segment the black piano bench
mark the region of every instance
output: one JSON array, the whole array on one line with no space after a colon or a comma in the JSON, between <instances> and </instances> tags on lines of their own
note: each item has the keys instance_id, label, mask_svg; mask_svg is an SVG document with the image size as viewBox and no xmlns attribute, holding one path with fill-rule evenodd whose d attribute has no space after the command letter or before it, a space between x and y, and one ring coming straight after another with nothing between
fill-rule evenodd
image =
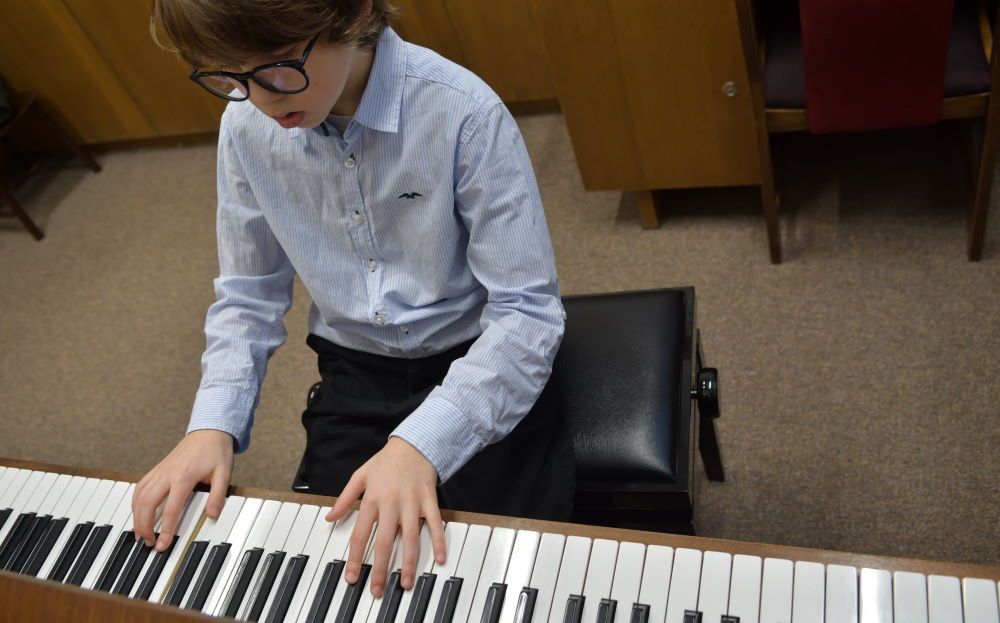
<instances>
[{"instance_id":1,"label":"black piano bench","mask_svg":"<svg viewBox=\"0 0 1000 623\"><path fill-rule=\"evenodd\" d=\"M567 315L566 332L542 398L559 409L571 432L577 464L577 486L573 522L587 524L692 534L695 497L694 448L697 442L709 480L725 480L714 420L720 416L717 370L704 367L699 332L695 326L695 299L693 287L666 289L563 297ZM292 487L298 491L309 491L301 464ZM313 397L318 384L310 388L309 399Z\"/></svg>"},{"instance_id":2,"label":"black piano bench","mask_svg":"<svg viewBox=\"0 0 1000 623\"><path fill-rule=\"evenodd\" d=\"M704 366L699 333L695 325L695 298L694 287L563 297L567 315L566 332L545 391L554 394L552 404L559 404L572 432L577 468L577 488L573 522L589 524L693 534L693 515L695 499L694 448L697 443L709 480L723 481L724 475L714 420L719 417L718 371Z\"/></svg>"}]
</instances>

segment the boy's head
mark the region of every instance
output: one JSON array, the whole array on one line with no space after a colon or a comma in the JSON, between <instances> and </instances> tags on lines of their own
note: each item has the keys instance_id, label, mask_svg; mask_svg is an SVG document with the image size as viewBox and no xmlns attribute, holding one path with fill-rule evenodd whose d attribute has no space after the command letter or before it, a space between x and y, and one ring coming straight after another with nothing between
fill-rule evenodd
<instances>
[{"instance_id":1,"label":"boy's head","mask_svg":"<svg viewBox=\"0 0 1000 623\"><path fill-rule=\"evenodd\" d=\"M291 84L291 89L302 88L301 92L293 94L279 93L260 87L261 82L281 89L281 80L269 82L271 72L265 71L243 81L249 89L240 88L239 81L233 81L236 98L247 96L255 106L287 127L296 126L313 127L323 121L345 89L356 55L372 48L396 12L389 0L154 0L151 18L151 30L155 39L161 31L181 57L197 69L209 71L220 70L240 75L272 62L301 60L308 50L308 57L303 69L309 80Z\"/></svg>"}]
</instances>

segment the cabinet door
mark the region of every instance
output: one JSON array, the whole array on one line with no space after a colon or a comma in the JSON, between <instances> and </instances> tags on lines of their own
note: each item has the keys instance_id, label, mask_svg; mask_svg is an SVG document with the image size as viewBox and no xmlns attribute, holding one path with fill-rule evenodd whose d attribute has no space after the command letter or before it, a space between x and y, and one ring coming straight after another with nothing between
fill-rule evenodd
<instances>
[{"instance_id":1,"label":"cabinet door","mask_svg":"<svg viewBox=\"0 0 1000 623\"><path fill-rule=\"evenodd\" d=\"M534 0L559 100L586 189L643 189L760 184L754 117L734 0L574 0L571 11L562 0Z\"/></svg>"},{"instance_id":2,"label":"cabinet door","mask_svg":"<svg viewBox=\"0 0 1000 623\"><path fill-rule=\"evenodd\" d=\"M546 65L544 44L529 0L500 0L493 2L478 0L396 0L395 4L403 11L396 29L403 38L413 43L430 48L471 70L491 86L506 103L554 99L555 91Z\"/></svg>"}]
</instances>

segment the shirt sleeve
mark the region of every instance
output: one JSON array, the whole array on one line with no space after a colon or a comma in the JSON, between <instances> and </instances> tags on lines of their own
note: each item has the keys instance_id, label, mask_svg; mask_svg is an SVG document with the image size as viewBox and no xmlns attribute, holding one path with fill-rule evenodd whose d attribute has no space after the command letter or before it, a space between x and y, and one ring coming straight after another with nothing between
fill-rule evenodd
<instances>
[{"instance_id":1,"label":"shirt sleeve","mask_svg":"<svg viewBox=\"0 0 1000 623\"><path fill-rule=\"evenodd\" d=\"M236 441L237 451L241 452L248 447L253 418L268 359L287 337L283 319L291 305L294 270L271 230L256 201L227 122L228 115L224 115L220 131L217 170L218 213L217 228L220 274L214 283L217 300L208 310L205 327L206 349L202 358L202 379L195 399L188 430L215 429L230 433Z\"/></svg>"},{"instance_id":2,"label":"shirt sleeve","mask_svg":"<svg viewBox=\"0 0 1000 623\"><path fill-rule=\"evenodd\" d=\"M502 104L495 104L470 123L461 136L455 168L455 203L469 234L467 260L471 271L488 292L481 318L482 333L465 356L454 362L442 383L392 432L421 451L437 470L440 481L444 482L478 452L508 435L533 406L550 375L553 361L564 332L564 314L559 292L553 251L537 186L526 147L514 119Z\"/></svg>"}]
</instances>

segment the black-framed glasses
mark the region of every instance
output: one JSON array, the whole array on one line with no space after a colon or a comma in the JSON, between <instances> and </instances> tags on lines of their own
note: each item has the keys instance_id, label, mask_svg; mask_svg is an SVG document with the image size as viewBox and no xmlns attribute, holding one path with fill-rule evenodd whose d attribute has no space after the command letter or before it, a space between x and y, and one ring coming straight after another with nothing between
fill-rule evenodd
<instances>
[{"instance_id":1,"label":"black-framed glasses","mask_svg":"<svg viewBox=\"0 0 1000 623\"><path fill-rule=\"evenodd\" d=\"M221 71L200 72L193 66L189 78L214 95L230 101L243 101L249 97L249 79L268 91L285 94L295 94L304 91L309 85L309 79L303 66L320 35L316 35L309 42L301 59L275 62L262 65L244 73L236 73Z\"/></svg>"}]
</instances>

